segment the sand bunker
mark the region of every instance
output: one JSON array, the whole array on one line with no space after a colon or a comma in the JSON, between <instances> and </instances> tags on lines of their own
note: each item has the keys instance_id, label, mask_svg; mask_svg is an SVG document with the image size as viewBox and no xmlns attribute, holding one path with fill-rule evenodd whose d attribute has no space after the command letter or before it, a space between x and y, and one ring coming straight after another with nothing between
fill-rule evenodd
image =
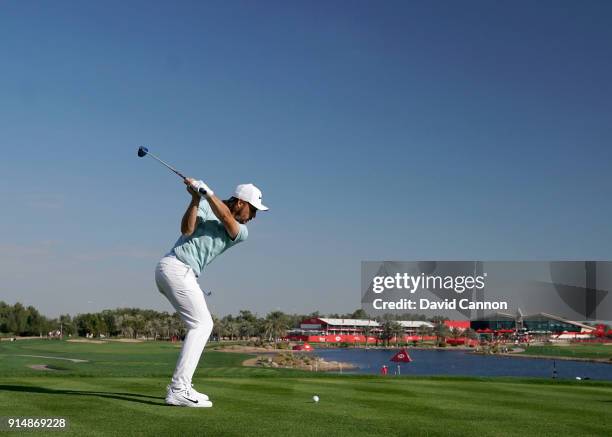
<instances>
[{"instance_id":1,"label":"sand bunker","mask_svg":"<svg viewBox=\"0 0 612 437\"><path fill-rule=\"evenodd\" d=\"M257 365L257 364L260 358L258 357L254 357L256 358L251 358L244 361L242 363L243 366L252 367L258 366Z\"/></svg>"},{"instance_id":2,"label":"sand bunker","mask_svg":"<svg viewBox=\"0 0 612 437\"><path fill-rule=\"evenodd\" d=\"M46 365L28 365L28 367L35 370L44 371L57 371L57 369L51 368Z\"/></svg>"}]
</instances>

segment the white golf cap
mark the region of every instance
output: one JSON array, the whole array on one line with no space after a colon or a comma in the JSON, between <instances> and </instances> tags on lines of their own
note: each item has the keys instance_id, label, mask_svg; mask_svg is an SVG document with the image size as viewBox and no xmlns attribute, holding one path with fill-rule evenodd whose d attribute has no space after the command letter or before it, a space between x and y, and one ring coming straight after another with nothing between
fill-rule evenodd
<instances>
[{"instance_id":1,"label":"white golf cap","mask_svg":"<svg viewBox=\"0 0 612 437\"><path fill-rule=\"evenodd\" d=\"M250 184L241 184L237 186L234 193L234 197L248 202L258 210L266 211L266 210L270 209L261 203L262 197L262 193L254 184L248 183Z\"/></svg>"}]
</instances>

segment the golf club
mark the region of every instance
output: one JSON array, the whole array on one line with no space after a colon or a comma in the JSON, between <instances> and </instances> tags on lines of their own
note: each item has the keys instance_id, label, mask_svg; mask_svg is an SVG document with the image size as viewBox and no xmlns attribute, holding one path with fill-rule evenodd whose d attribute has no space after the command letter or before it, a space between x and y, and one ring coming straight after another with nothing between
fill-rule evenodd
<instances>
[{"instance_id":1,"label":"golf club","mask_svg":"<svg viewBox=\"0 0 612 437\"><path fill-rule=\"evenodd\" d=\"M140 146L138 150L138 157L150 156L165 166L184 180L187 178L174 168L153 154L149 152L148 148L144 147L145 146ZM207 191L200 187L199 193L205 196Z\"/></svg>"}]
</instances>

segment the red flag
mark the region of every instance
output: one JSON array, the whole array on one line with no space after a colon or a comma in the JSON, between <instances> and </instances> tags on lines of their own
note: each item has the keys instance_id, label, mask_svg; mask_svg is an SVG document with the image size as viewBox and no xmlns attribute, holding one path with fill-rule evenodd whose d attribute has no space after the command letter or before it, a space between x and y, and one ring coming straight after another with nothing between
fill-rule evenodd
<instances>
[{"instance_id":1,"label":"red flag","mask_svg":"<svg viewBox=\"0 0 612 437\"><path fill-rule=\"evenodd\" d=\"M409 355L405 348L403 348L391 358L390 361L397 362L411 362L412 360Z\"/></svg>"}]
</instances>

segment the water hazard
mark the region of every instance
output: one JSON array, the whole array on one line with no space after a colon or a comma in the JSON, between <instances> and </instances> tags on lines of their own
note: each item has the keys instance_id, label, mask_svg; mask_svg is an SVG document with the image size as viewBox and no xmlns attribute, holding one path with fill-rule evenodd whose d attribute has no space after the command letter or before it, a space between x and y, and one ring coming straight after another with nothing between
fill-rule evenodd
<instances>
[{"instance_id":1,"label":"water hazard","mask_svg":"<svg viewBox=\"0 0 612 437\"><path fill-rule=\"evenodd\" d=\"M490 355L477 355L465 350L455 351L431 350L408 349L409 354L413 361L409 363L402 363L399 370L401 375L418 375L493 376L534 377L551 378L553 374L553 362L557 373L557 377L565 379L588 378L592 380L612 380L612 364L548 359L519 358ZM373 374L379 374L382 365L387 365L389 369L389 375L394 375L397 371L397 364L389 360L398 350L396 349L316 349L315 354L328 361L335 361L348 362L358 366L356 370L344 370L343 373Z\"/></svg>"}]
</instances>

